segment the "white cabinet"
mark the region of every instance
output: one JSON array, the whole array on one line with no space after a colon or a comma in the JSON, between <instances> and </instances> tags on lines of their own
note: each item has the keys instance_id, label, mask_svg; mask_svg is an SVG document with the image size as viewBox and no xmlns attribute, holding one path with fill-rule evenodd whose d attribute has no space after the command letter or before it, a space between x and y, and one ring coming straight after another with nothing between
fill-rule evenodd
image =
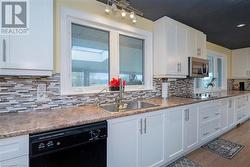
<instances>
[{"instance_id":1,"label":"white cabinet","mask_svg":"<svg viewBox=\"0 0 250 167\"><path fill-rule=\"evenodd\" d=\"M177 71L178 75L185 76L189 75L188 74L188 66L187 47L187 31L188 33L186 26L180 23L177 23L177 51L178 55L177 56L179 60L179 65L177 69Z\"/></svg>"},{"instance_id":2,"label":"white cabinet","mask_svg":"<svg viewBox=\"0 0 250 167\"><path fill-rule=\"evenodd\" d=\"M228 127L231 128L235 125L235 105L233 97L232 99L231 97L228 101Z\"/></svg>"},{"instance_id":3,"label":"white cabinet","mask_svg":"<svg viewBox=\"0 0 250 167\"><path fill-rule=\"evenodd\" d=\"M248 110L249 104L248 95L244 95L246 96L241 96L236 98L235 101L235 107L236 119L236 123L243 123L247 118L248 120L248 112L249 108Z\"/></svg>"},{"instance_id":4,"label":"white cabinet","mask_svg":"<svg viewBox=\"0 0 250 167\"><path fill-rule=\"evenodd\" d=\"M222 131L226 131L228 128L228 114L229 100L223 100L222 99L220 108L221 110L221 129Z\"/></svg>"},{"instance_id":5,"label":"white cabinet","mask_svg":"<svg viewBox=\"0 0 250 167\"><path fill-rule=\"evenodd\" d=\"M165 134L166 142L166 159L169 161L174 159L182 154L184 150L183 139L184 130L183 125L183 110L180 108L176 108L178 109L174 109L166 110L165 118L166 122L165 126L166 136Z\"/></svg>"},{"instance_id":6,"label":"white cabinet","mask_svg":"<svg viewBox=\"0 0 250 167\"><path fill-rule=\"evenodd\" d=\"M0 75L51 75L53 68L53 1L49 0L33 0L29 2L29 31L27 35L17 35L1 36L0 48L1 54L1 58Z\"/></svg>"},{"instance_id":7,"label":"white cabinet","mask_svg":"<svg viewBox=\"0 0 250 167\"><path fill-rule=\"evenodd\" d=\"M0 139L0 167L13 166L28 167L29 144L29 140L28 136L20 136L16 137L8 138L4 139Z\"/></svg>"},{"instance_id":8,"label":"white cabinet","mask_svg":"<svg viewBox=\"0 0 250 167\"><path fill-rule=\"evenodd\" d=\"M244 49L240 49L234 50L232 52L232 77L235 79L245 79L250 78L250 48L242 48Z\"/></svg>"},{"instance_id":9,"label":"white cabinet","mask_svg":"<svg viewBox=\"0 0 250 167\"><path fill-rule=\"evenodd\" d=\"M144 121L144 133L142 139L141 151L142 157L142 167L159 166L163 164L165 159L164 158L165 151L164 146L165 148L164 141L164 117L162 112L153 112L148 114L147 114L143 121Z\"/></svg>"},{"instance_id":10,"label":"white cabinet","mask_svg":"<svg viewBox=\"0 0 250 167\"><path fill-rule=\"evenodd\" d=\"M138 116L133 116L125 118L117 119L116 119L108 121L108 167L118 167L116 166L125 167L130 166L139 167L140 165L140 150L142 129L141 124L142 126L141 121L142 119Z\"/></svg>"},{"instance_id":11,"label":"white cabinet","mask_svg":"<svg viewBox=\"0 0 250 167\"><path fill-rule=\"evenodd\" d=\"M28 156L22 156L20 157L19 157L11 159L5 160L0 162L0 167L29 167L29 160Z\"/></svg>"},{"instance_id":12,"label":"white cabinet","mask_svg":"<svg viewBox=\"0 0 250 167\"><path fill-rule=\"evenodd\" d=\"M181 78L185 78L188 74L188 57L193 57L206 58L206 35L199 31L185 25L172 19L167 17L164 17L154 22L154 76L157 77Z\"/></svg>"},{"instance_id":13,"label":"white cabinet","mask_svg":"<svg viewBox=\"0 0 250 167\"><path fill-rule=\"evenodd\" d=\"M139 115L111 120L108 121L108 157L108 166L113 167L142 166L161 166L164 162L164 117L162 111L155 112L149 113L143 115Z\"/></svg>"},{"instance_id":14,"label":"white cabinet","mask_svg":"<svg viewBox=\"0 0 250 167\"><path fill-rule=\"evenodd\" d=\"M221 102L219 101L210 101L212 102L202 103L199 106L199 140L202 142L204 142L217 135L221 130L222 126L221 119L222 115L221 110Z\"/></svg>"},{"instance_id":15,"label":"white cabinet","mask_svg":"<svg viewBox=\"0 0 250 167\"><path fill-rule=\"evenodd\" d=\"M204 33L197 31L196 34L196 53L195 57L206 59L207 59L206 44L206 35Z\"/></svg>"},{"instance_id":16,"label":"white cabinet","mask_svg":"<svg viewBox=\"0 0 250 167\"><path fill-rule=\"evenodd\" d=\"M189 106L184 109L184 147L185 151L188 151L194 148L198 143L198 106L196 105L192 105L194 106Z\"/></svg>"}]
</instances>

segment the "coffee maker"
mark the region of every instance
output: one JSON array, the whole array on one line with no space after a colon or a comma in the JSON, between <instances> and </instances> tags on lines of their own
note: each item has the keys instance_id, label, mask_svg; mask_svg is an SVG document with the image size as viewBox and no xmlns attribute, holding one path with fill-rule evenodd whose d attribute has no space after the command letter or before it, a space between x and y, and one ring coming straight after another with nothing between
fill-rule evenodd
<instances>
[{"instance_id":1,"label":"coffee maker","mask_svg":"<svg viewBox=\"0 0 250 167\"><path fill-rule=\"evenodd\" d=\"M239 82L239 89L240 91L244 91L245 89L245 82Z\"/></svg>"}]
</instances>

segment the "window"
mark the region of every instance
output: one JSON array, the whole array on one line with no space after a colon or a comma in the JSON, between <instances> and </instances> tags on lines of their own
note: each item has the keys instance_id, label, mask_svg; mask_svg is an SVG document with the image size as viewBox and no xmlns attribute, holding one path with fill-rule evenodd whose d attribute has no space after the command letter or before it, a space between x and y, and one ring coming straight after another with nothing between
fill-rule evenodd
<instances>
[{"instance_id":1,"label":"window","mask_svg":"<svg viewBox=\"0 0 250 167\"><path fill-rule=\"evenodd\" d=\"M72 87L82 87L93 86L104 85L108 83L109 77L109 32L91 28L76 24L72 24L72 47L71 51L72 61Z\"/></svg>"},{"instance_id":2,"label":"window","mask_svg":"<svg viewBox=\"0 0 250 167\"><path fill-rule=\"evenodd\" d=\"M208 52L209 68L209 77L195 79L195 92L199 92L214 91L226 90L227 88L227 80L226 82L227 76L226 78L227 73L226 66L226 62L225 57L213 52ZM214 87L209 86L210 83L214 83Z\"/></svg>"},{"instance_id":3,"label":"window","mask_svg":"<svg viewBox=\"0 0 250 167\"><path fill-rule=\"evenodd\" d=\"M126 91L152 89L153 72L152 63L153 59L152 52L152 33L106 19L69 9L62 8L61 29L62 34L61 39L61 93L67 95L89 93L96 93L107 87L110 79L114 77L123 77L127 82Z\"/></svg>"},{"instance_id":4,"label":"window","mask_svg":"<svg viewBox=\"0 0 250 167\"><path fill-rule=\"evenodd\" d=\"M120 35L119 40L120 60L120 76L124 79L126 80L127 85L143 85L144 81L144 40L131 37L122 35Z\"/></svg>"}]
</instances>

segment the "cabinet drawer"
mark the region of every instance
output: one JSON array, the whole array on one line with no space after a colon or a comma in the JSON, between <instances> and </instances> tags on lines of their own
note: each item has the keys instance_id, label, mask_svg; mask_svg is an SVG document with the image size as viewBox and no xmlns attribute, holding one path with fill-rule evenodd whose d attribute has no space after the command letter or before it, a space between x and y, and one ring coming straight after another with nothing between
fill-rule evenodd
<instances>
[{"instance_id":1,"label":"cabinet drawer","mask_svg":"<svg viewBox=\"0 0 250 167\"><path fill-rule=\"evenodd\" d=\"M217 119L211 122L211 133L214 134L221 130L221 119Z\"/></svg>"},{"instance_id":2,"label":"cabinet drawer","mask_svg":"<svg viewBox=\"0 0 250 167\"><path fill-rule=\"evenodd\" d=\"M214 107L210 107L206 109L200 111L200 123L203 123L214 119L221 116L221 112L219 106L212 106Z\"/></svg>"},{"instance_id":3,"label":"cabinet drawer","mask_svg":"<svg viewBox=\"0 0 250 167\"><path fill-rule=\"evenodd\" d=\"M0 161L5 161L3 160L11 159L25 155L28 155L29 144L29 140L28 135L24 136L21 136L9 138L3 139L0 140Z\"/></svg>"},{"instance_id":4,"label":"cabinet drawer","mask_svg":"<svg viewBox=\"0 0 250 167\"><path fill-rule=\"evenodd\" d=\"M7 160L3 161L0 162L0 167L28 167L29 165L29 159L27 154L26 156L22 156L20 157Z\"/></svg>"},{"instance_id":5,"label":"cabinet drawer","mask_svg":"<svg viewBox=\"0 0 250 167\"><path fill-rule=\"evenodd\" d=\"M204 125L206 126L202 126L200 129L200 139L203 140L207 138L211 135L211 127L208 125Z\"/></svg>"}]
</instances>

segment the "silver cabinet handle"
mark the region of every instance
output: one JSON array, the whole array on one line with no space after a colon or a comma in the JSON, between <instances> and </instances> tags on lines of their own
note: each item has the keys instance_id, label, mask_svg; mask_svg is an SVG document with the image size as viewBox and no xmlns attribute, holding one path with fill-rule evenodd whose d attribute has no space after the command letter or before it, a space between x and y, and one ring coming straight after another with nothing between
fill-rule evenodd
<instances>
[{"instance_id":1,"label":"silver cabinet handle","mask_svg":"<svg viewBox=\"0 0 250 167\"><path fill-rule=\"evenodd\" d=\"M208 119L210 117L208 116L204 117L202 118L204 119Z\"/></svg>"},{"instance_id":2,"label":"silver cabinet handle","mask_svg":"<svg viewBox=\"0 0 250 167\"><path fill-rule=\"evenodd\" d=\"M180 64L180 73L182 70L181 61Z\"/></svg>"},{"instance_id":3,"label":"silver cabinet handle","mask_svg":"<svg viewBox=\"0 0 250 167\"><path fill-rule=\"evenodd\" d=\"M221 114L219 113L215 113L216 116Z\"/></svg>"},{"instance_id":4,"label":"silver cabinet handle","mask_svg":"<svg viewBox=\"0 0 250 167\"><path fill-rule=\"evenodd\" d=\"M189 121L187 119L187 108L185 111L185 121Z\"/></svg>"},{"instance_id":5,"label":"silver cabinet handle","mask_svg":"<svg viewBox=\"0 0 250 167\"><path fill-rule=\"evenodd\" d=\"M3 39L3 44L2 42L3 48L3 62L6 62L6 41L7 40Z\"/></svg>"},{"instance_id":6,"label":"silver cabinet handle","mask_svg":"<svg viewBox=\"0 0 250 167\"><path fill-rule=\"evenodd\" d=\"M185 112L185 121L189 121L189 109L186 109Z\"/></svg>"},{"instance_id":7,"label":"silver cabinet handle","mask_svg":"<svg viewBox=\"0 0 250 167\"><path fill-rule=\"evenodd\" d=\"M142 128L143 125L143 122L142 121L144 120L140 119L140 132L141 136L143 132L142 131L143 126Z\"/></svg>"},{"instance_id":8,"label":"silver cabinet handle","mask_svg":"<svg viewBox=\"0 0 250 167\"><path fill-rule=\"evenodd\" d=\"M147 121L145 117L144 122L144 132L146 135L147 131Z\"/></svg>"},{"instance_id":9,"label":"silver cabinet handle","mask_svg":"<svg viewBox=\"0 0 250 167\"><path fill-rule=\"evenodd\" d=\"M209 134L209 132L207 132L202 135L205 136Z\"/></svg>"},{"instance_id":10,"label":"silver cabinet handle","mask_svg":"<svg viewBox=\"0 0 250 167\"><path fill-rule=\"evenodd\" d=\"M179 72L179 63L177 63L177 72Z\"/></svg>"}]
</instances>

